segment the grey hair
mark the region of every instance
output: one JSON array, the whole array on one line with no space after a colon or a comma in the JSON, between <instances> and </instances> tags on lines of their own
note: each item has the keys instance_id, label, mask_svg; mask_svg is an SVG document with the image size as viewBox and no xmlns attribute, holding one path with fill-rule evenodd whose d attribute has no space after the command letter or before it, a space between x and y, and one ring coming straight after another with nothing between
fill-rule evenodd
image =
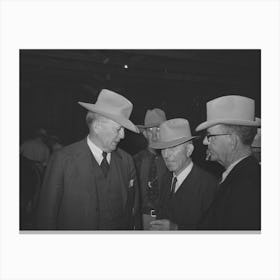
<instances>
[{"instance_id":1,"label":"grey hair","mask_svg":"<svg viewBox=\"0 0 280 280\"><path fill-rule=\"evenodd\" d=\"M236 125L221 125L223 126L226 133L233 133L237 135L240 139L242 144L248 146L250 146L252 143L256 134L257 134L257 127L250 126Z\"/></svg>"},{"instance_id":2,"label":"grey hair","mask_svg":"<svg viewBox=\"0 0 280 280\"><path fill-rule=\"evenodd\" d=\"M99 114L94 112L88 111L86 117L86 122L89 128L91 127L89 126L91 126L93 122L98 121L106 121L109 119Z\"/></svg>"}]
</instances>

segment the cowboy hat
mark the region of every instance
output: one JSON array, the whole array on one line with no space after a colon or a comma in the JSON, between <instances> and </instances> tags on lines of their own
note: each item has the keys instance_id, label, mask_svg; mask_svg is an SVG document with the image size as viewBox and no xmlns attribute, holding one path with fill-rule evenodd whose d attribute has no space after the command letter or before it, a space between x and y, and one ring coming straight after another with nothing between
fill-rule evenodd
<instances>
[{"instance_id":1,"label":"cowboy hat","mask_svg":"<svg viewBox=\"0 0 280 280\"><path fill-rule=\"evenodd\" d=\"M241 96L233 95L230 95L217 98L208 102L206 106L207 112L207 121L204 122L197 126L196 131L200 131L219 124L239 125L248 126L260 126L260 124L255 118L255 102L253 99Z\"/></svg>"},{"instance_id":2,"label":"cowboy hat","mask_svg":"<svg viewBox=\"0 0 280 280\"><path fill-rule=\"evenodd\" d=\"M129 120L133 107L133 104L127 99L121 95L115 92L111 91L107 89L102 89L99 95L95 104L80 102L78 102L81 106L85 108L89 111L97 113L106 117L116 122L129 130L134 132L139 133L139 129Z\"/></svg>"},{"instance_id":3,"label":"cowboy hat","mask_svg":"<svg viewBox=\"0 0 280 280\"><path fill-rule=\"evenodd\" d=\"M156 108L155 108L151 110L147 110L144 121L144 125L138 125L136 126L140 129L144 129L153 127L157 127L166 120L166 116L164 111L160 109Z\"/></svg>"},{"instance_id":4,"label":"cowboy hat","mask_svg":"<svg viewBox=\"0 0 280 280\"><path fill-rule=\"evenodd\" d=\"M150 147L156 149L164 149L179 145L183 143L191 140L195 138L197 138L197 136L192 137L188 120L180 118L176 118L176 119L167 120L160 125L159 135L159 139L158 141L151 144Z\"/></svg>"}]
</instances>

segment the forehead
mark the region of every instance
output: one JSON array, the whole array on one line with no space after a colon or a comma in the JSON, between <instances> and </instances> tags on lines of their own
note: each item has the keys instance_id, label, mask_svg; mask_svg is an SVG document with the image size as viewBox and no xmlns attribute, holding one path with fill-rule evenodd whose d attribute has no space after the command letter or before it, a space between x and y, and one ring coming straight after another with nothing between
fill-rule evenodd
<instances>
[{"instance_id":1,"label":"forehead","mask_svg":"<svg viewBox=\"0 0 280 280\"><path fill-rule=\"evenodd\" d=\"M181 152L184 148L186 145L186 143L185 143L172 147L165 149L162 150L168 150L175 153L180 151Z\"/></svg>"}]
</instances>

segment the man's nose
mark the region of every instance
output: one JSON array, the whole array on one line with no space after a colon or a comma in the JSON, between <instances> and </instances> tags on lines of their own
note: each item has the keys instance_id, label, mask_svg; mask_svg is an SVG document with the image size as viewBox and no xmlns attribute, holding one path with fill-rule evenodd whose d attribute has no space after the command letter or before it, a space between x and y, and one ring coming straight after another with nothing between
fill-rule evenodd
<instances>
[{"instance_id":1,"label":"man's nose","mask_svg":"<svg viewBox=\"0 0 280 280\"><path fill-rule=\"evenodd\" d=\"M152 139L153 141L157 141L158 139L158 133L157 132L153 132L152 135Z\"/></svg>"},{"instance_id":2,"label":"man's nose","mask_svg":"<svg viewBox=\"0 0 280 280\"><path fill-rule=\"evenodd\" d=\"M161 151L163 158L167 159L169 157L169 153L170 154L168 149L164 149Z\"/></svg>"},{"instance_id":3,"label":"man's nose","mask_svg":"<svg viewBox=\"0 0 280 280\"><path fill-rule=\"evenodd\" d=\"M209 145L209 142L207 137L205 136L203 139L203 144L205 145Z\"/></svg>"}]
</instances>

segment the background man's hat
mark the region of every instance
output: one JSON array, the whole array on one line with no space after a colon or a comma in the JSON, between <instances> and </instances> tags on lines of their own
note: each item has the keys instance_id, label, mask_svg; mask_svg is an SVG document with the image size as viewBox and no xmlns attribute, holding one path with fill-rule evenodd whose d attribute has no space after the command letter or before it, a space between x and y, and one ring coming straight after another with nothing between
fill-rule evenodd
<instances>
[{"instance_id":1,"label":"background man's hat","mask_svg":"<svg viewBox=\"0 0 280 280\"><path fill-rule=\"evenodd\" d=\"M238 125L251 126L260 126L259 122L255 120L255 102L253 99L241 96L233 95L230 95L217 98L208 102L206 107L207 111L207 121L204 122L197 126L196 131L200 131L208 128L215 125L220 124Z\"/></svg>"},{"instance_id":2,"label":"background man's hat","mask_svg":"<svg viewBox=\"0 0 280 280\"><path fill-rule=\"evenodd\" d=\"M261 128L258 128L257 131L257 133L255 137L251 146L251 147L256 148L261 148ZM257 121L261 122L261 119L260 118L256 118L256 122Z\"/></svg>"},{"instance_id":3,"label":"background man's hat","mask_svg":"<svg viewBox=\"0 0 280 280\"><path fill-rule=\"evenodd\" d=\"M131 131L139 133L139 129L129 120L133 107L133 104L127 99L121 95L112 91L106 89L102 89L99 95L95 104L81 102L77 102L89 111L97 113L114 121Z\"/></svg>"},{"instance_id":4,"label":"background man's hat","mask_svg":"<svg viewBox=\"0 0 280 280\"><path fill-rule=\"evenodd\" d=\"M156 149L163 149L179 145L183 143L191 140L195 138L197 138L197 136L192 136L188 120L180 118L176 118L176 119L167 120L160 125L159 136L159 137L158 141L151 144L150 147Z\"/></svg>"},{"instance_id":5,"label":"background man's hat","mask_svg":"<svg viewBox=\"0 0 280 280\"><path fill-rule=\"evenodd\" d=\"M153 127L157 127L166 120L166 116L164 111L158 108L155 108L151 110L147 110L144 121L144 125L138 125L136 126L140 129L150 128Z\"/></svg>"}]
</instances>

